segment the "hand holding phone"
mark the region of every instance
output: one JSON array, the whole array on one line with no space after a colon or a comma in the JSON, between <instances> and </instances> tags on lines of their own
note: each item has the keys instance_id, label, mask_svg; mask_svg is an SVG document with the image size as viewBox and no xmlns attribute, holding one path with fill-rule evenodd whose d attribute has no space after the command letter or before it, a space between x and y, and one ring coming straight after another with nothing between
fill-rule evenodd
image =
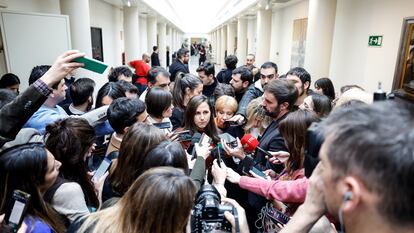
<instances>
[{"instance_id":1,"label":"hand holding phone","mask_svg":"<svg viewBox=\"0 0 414 233\"><path fill-rule=\"evenodd\" d=\"M257 178L266 179L267 179L267 178L266 174L261 171L255 167L253 166L249 172L252 175Z\"/></svg>"},{"instance_id":2,"label":"hand holding phone","mask_svg":"<svg viewBox=\"0 0 414 233\"><path fill-rule=\"evenodd\" d=\"M191 132L188 130L183 130L185 131L175 132L173 133L176 135L178 135L178 141L191 141L192 137Z\"/></svg>"},{"instance_id":3,"label":"hand holding phone","mask_svg":"<svg viewBox=\"0 0 414 233\"><path fill-rule=\"evenodd\" d=\"M153 123L153 125L160 129L168 129L172 127L170 122L162 122L160 123Z\"/></svg>"},{"instance_id":4,"label":"hand holding phone","mask_svg":"<svg viewBox=\"0 0 414 233\"><path fill-rule=\"evenodd\" d=\"M92 182L96 183L97 181L98 183L99 178L103 176L108 169L111 164L112 161L107 158L103 158L105 159L103 160L92 178Z\"/></svg>"},{"instance_id":5,"label":"hand holding phone","mask_svg":"<svg viewBox=\"0 0 414 233\"><path fill-rule=\"evenodd\" d=\"M17 232L17 231L20 227L23 221L30 199L30 194L24 192L20 190L14 190L13 193L11 203L12 208L11 209L7 211L5 218L6 222L6 224L12 228L13 232Z\"/></svg>"},{"instance_id":6,"label":"hand holding phone","mask_svg":"<svg viewBox=\"0 0 414 233\"><path fill-rule=\"evenodd\" d=\"M285 151L278 151L276 152L268 152L272 155L268 157L269 162L270 162L274 164L279 164L284 163L289 159L290 155L290 153Z\"/></svg>"},{"instance_id":7,"label":"hand holding phone","mask_svg":"<svg viewBox=\"0 0 414 233\"><path fill-rule=\"evenodd\" d=\"M203 133L201 137L199 142L200 146L202 146L206 144L210 144L211 143L211 139L207 134Z\"/></svg>"}]
</instances>

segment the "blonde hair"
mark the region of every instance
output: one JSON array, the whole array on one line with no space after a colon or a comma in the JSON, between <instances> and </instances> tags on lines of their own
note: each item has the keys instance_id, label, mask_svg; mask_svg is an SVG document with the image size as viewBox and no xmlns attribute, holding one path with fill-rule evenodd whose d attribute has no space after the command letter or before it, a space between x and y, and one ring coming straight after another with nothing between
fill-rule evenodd
<instances>
[{"instance_id":1,"label":"blonde hair","mask_svg":"<svg viewBox=\"0 0 414 233\"><path fill-rule=\"evenodd\" d=\"M237 100L233 97L226 95L222 95L224 96L220 96L216 101L215 106L215 110L216 112L221 111L225 108L223 107L230 107L233 113L234 113L237 111L238 105Z\"/></svg>"},{"instance_id":2,"label":"blonde hair","mask_svg":"<svg viewBox=\"0 0 414 233\"><path fill-rule=\"evenodd\" d=\"M247 107L247 122L245 126L244 127L245 133L249 133L249 132L253 127L253 123L256 118L256 117L260 117L263 119L262 122L261 127L258 129L261 135L264 131L270 124L272 120L270 117L265 114L264 110L261 105L262 101L263 101L263 97L258 97L250 102Z\"/></svg>"},{"instance_id":3,"label":"blonde hair","mask_svg":"<svg viewBox=\"0 0 414 233\"><path fill-rule=\"evenodd\" d=\"M141 175L134 183L121 199L112 207L89 215L81 226L78 232L105 233L116 233L120 232L127 233L179 233L184 232L188 221L195 196L196 188L190 177L186 176L181 169L169 167L159 167L150 169Z\"/></svg>"}]
</instances>

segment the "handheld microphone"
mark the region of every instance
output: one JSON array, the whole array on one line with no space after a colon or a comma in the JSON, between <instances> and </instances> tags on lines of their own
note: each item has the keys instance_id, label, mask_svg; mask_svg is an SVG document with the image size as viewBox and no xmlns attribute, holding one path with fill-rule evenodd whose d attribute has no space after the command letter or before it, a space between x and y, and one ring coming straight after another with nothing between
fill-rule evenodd
<instances>
[{"instance_id":1,"label":"handheld microphone","mask_svg":"<svg viewBox=\"0 0 414 233\"><path fill-rule=\"evenodd\" d=\"M252 153L253 152L257 149L265 154L270 157L272 157L272 155L267 151L260 147L259 146L259 141L254 137L250 134L245 134L241 139L241 143L246 152Z\"/></svg>"},{"instance_id":2,"label":"handheld microphone","mask_svg":"<svg viewBox=\"0 0 414 233\"><path fill-rule=\"evenodd\" d=\"M197 158L196 157L195 149L195 145L197 142L198 144L200 140L202 135L199 133L197 132L193 134L191 141L192 150L191 153L193 159Z\"/></svg>"}]
</instances>

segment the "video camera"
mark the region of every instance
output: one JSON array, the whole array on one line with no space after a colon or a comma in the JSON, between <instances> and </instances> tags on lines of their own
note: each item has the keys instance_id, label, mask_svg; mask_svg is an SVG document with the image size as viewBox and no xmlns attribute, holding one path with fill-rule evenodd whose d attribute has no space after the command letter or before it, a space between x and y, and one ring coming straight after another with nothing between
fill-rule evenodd
<instances>
[{"instance_id":1,"label":"video camera","mask_svg":"<svg viewBox=\"0 0 414 233\"><path fill-rule=\"evenodd\" d=\"M220 195L214 186L210 185L203 185L197 194L195 204L192 211L191 218L191 232L197 233L212 232L210 231L220 230L220 232L232 232L232 226L228 220L224 216L224 212L227 211L234 215L237 220L237 210L233 206L229 205L221 205L220 202L221 202Z\"/></svg>"}]
</instances>

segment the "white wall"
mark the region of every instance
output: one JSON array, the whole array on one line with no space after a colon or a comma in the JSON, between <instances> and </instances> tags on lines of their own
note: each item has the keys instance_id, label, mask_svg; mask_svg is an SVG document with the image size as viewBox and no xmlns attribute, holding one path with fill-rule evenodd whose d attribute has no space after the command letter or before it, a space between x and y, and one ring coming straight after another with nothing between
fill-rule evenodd
<instances>
[{"instance_id":1,"label":"white wall","mask_svg":"<svg viewBox=\"0 0 414 233\"><path fill-rule=\"evenodd\" d=\"M60 1L56 0L10 0L6 1L7 8L3 8L6 10L14 11L29 12L41 13L54 14L60 14ZM0 51L0 76L6 73L7 73L7 71L4 51Z\"/></svg>"},{"instance_id":2,"label":"white wall","mask_svg":"<svg viewBox=\"0 0 414 233\"><path fill-rule=\"evenodd\" d=\"M147 27L147 18L145 17L139 17L139 27L140 49L140 55L144 54L142 53L147 53L151 54L152 50L148 50L148 46Z\"/></svg>"},{"instance_id":3,"label":"white wall","mask_svg":"<svg viewBox=\"0 0 414 233\"><path fill-rule=\"evenodd\" d=\"M255 54L256 52L256 28L257 22L256 18L250 18L248 19L247 28L247 35L248 39L247 50L247 54ZM247 58L239 58L244 60Z\"/></svg>"},{"instance_id":4,"label":"white wall","mask_svg":"<svg viewBox=\"0 0 414 233\"><path fill-rule=\"evenodd\" d=\"M91 27L101 28L102 31L104 62L105 63L111 66L118 66L122 64L122 53L124 49L124 44L122 39L121 41L121 32L123 27L122 22L123 24L122 10L107 3L99 0L90 0L90 17Z\"/></svg>"},{"instance_id":5,"label":"white wall","mask_svg":"<svg viewBox=\"0 0 414 233\"><path fill-rule=\"evenodd\" d=\"M52 14L59 14L61 13L60 8L60 1L58 0L9 0L5 2L7 2L7 6L6 10L20 11L27 12L45 13Z\"/></svg>"},{"instance_id":6,"label":"white wall","mask_svg":"<svg viewBox=\"0 0 414 233\"><path fill-rule=\"evenodd\" d=\"M374 91L377 87L378 80L382 82L383 89L388 92L391 90L399 46L402 24L404 17L414 16L414 1L410 0L366 0L362 1L358 0L338 0L331 60L330 75L337 89L346 84L356 84L360 85L370 92ZM369 35L383 35L383 42L381 48L368 47L368 39Z\"/></svg>"},{"instance_id":7,"label":"white wall","mask_svg":"<svg viewBox=\"0 0 414 233\"><path fill-rule=\"evenodd\" d=\"M269 60L279 65L280 63L280 53L281 39L282 33L281 35L282 19L282 15L280 10L274 10L272 13L271 32L271 36Z\"/></svg>"},{"instance_id":8,"label":"white wall","mask_svg":"<svg viewBox=\"0 0 414 233\"><path fill-rule=\"evenodd\" d=\"M280 27L278 35L278 41L275 41L275 43L281 43L277 47L279 51L279 56L276 61L279 69L279 74L283 74L287 72L291 67L292 38L293 36L293 24L294 20L308 17L308 10L309 2L310 1L306 0L295 4L275 11L274 14L280 14L280 16L274 16L276 17L280 17L271 21L280 20Z\"/></svg>"}]
</instances>

